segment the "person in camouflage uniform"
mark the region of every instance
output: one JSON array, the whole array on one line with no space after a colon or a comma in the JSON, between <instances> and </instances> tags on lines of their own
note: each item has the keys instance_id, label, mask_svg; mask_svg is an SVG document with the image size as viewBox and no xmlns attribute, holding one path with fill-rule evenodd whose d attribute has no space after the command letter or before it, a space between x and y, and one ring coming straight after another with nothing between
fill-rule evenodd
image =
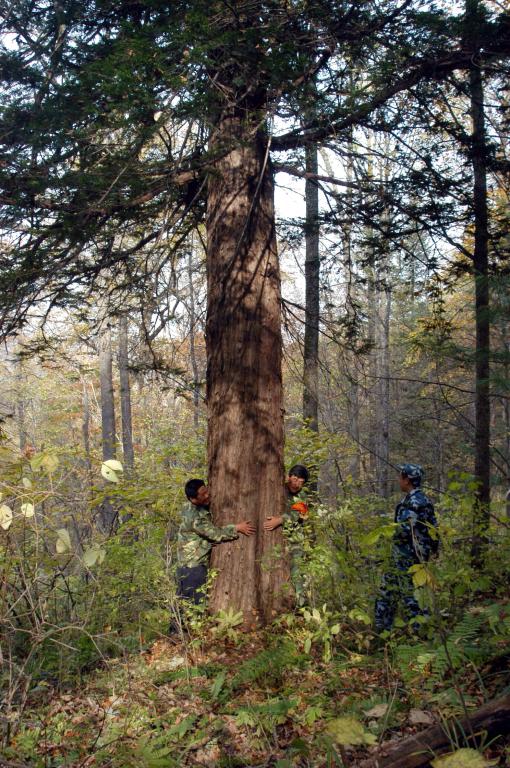
<instances>
[{"instance_id":1,"label":"person in camouflage uniform","mask_svg":"<svg viewBox=\"0 0 510 768\"><path fill-rule=\"evenodd\" d=\"M282 524L290 556L290 569L291 581L295 592L296 604L299 608L306 603L306 585L303 571L305 534L305 522L308 517L308 506L303 488L309 477L308 470L303 465L295 465L289 471L286 481L286 497L285 510L282 515L268 517L264 524L264 531L272 531Z\"/></svg>"},{"instance_id":2,"label":"person in camouflage uniform","mask_svg":"<svg viewBox=\"0 0 510 768\"><path fill-rule=\"evenodd\" d=\"M439 544L436 519L433 505L420 488L424 474L422 466L406 463L398 467L400 488L406 494L396 507L394 520L397 525L393 539L391 553L391 568L383 576L378 598L375 604L375 627L378 632L391 629L398 603L402 601L407 619L412 619L425 613L420 607L414 595L414 587L409 568L415 564L427 562L432 554L437 552ZM418 629L419 625L417 621L413 628Z\"/></svg>"},{"instance_id":3,"label":"person in camouflage uniform","mask_svg":"<svg viewBox=\"0 0 510 768\"><path fill-rule=\"evenodd\" d=\"M248 536L255 533L255 527L248 521L218 527L213 524L209 509L209 491L204 481L200 479L190 479L185 486L185 492L188 502L183 509L181 521L177 536L177 596L198 605L203 598L203 590L207 577L210 555L213 545L238 539L240 534Z\"/></svg>"}]
</instances>

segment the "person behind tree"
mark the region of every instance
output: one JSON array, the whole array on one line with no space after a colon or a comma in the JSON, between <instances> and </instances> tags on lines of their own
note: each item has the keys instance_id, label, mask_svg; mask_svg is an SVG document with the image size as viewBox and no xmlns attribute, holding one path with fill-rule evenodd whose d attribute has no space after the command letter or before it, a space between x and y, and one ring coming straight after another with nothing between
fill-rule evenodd
<instances>
[{"instance_id":1,"label":"person behind tree","mask_svg":"<svg viewBox=\"0 0 510 768\"><path fill-rule=\"evenodd\" d=\"M383 576L379 593L375 605L375 627L378 632L391 629L398 604L401 600L407 620L424 614L415 597L412 576L408 569L415 564L427 562L432 554L437 552L439 544L436 519L433 505L421 489L424 473L422 467L416 464L406 463L398 467L400 488L405 495L396 507L394 520L397 526L393 537L390 568ZM416 630L419 626L417 621L412 627Z\"/></svg>"},{"instance_id":2,"label":"person behind tree","mask_svg":"<svg viewBox=\"0 0 510 768\"><path fill-rule=\"evenodd\" d=\"M306 600L305 589L305 580L303 571L304 557L304 543L305 537L304 522L308 516L308 510L303 489L308 480L309 474L307 468L301 465L294 465L289 472L285 482L286 488L286 499L285 510L282 515L268 517L264 524L264 529L267 533L282 525L285 537L288 543L290 558L290 565L291 581L295 592L296 604L299 607L304 605Z\"/></svg>"},{"instance_id":3,"label":"person behind tree","mask_svg":"<svg viewBox=\"0 0 510 768\"><path fill-rule=\"evenodd\" d=\"M177 594L179 598L198 604L204 596L204 588L207 578L210 555L213 545L238 539L240 534L247 536L255 534L255 527L248 521L218 527L213 524L209 509L210 494L208 488L203 480L194 478L187 481L184 488L188 503L184 506L177 536Z\"/></svg>"}]
</instances>

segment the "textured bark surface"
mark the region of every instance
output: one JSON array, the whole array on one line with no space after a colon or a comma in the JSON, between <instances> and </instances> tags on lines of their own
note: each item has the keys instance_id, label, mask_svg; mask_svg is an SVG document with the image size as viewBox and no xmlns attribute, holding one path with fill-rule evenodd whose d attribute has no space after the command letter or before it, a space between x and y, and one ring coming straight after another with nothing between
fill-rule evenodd
<instances>
[{"instance_id":1,"label":"textured bark surface","mask_svg":"<svg viewBox=\"0 0 510 768\"><path fill-rule=\"evenodd\" d=\"M490 342L489 281L487 179L486 158L487 153L482 72L479 64L475 61L470 71L470 101L472 125L472 142L471 147L473 174L474 244L473 261L475 284L476 360L475 377L476 388L475 401L475 477L478 482L474 515L475 532L473 537L472 558L475 565L481 565L486 541L486 531L489 525L490 515L489 505L490 501ZM476 22L479 12L479 0L466 0L466 20L472 35L476 35Z\"/></svg>"},{"instance_id":2,"label":"textured bark surface","mask_svg":"<svg viewBox=\"0 0 510 768\"><path fill-rule=\"evenodd\" d=\"M209 428L208 439L209 479L212 495L212 515L216 524L221 525L248 519L258 527L256 535L218 546L213 550L212 567L219 571L210 601L211 611L229 608L243 612L247 625L268 620L284 606L288 592L288 564L282 554L282 530L264 534L262 527L265 516L281 513L283 506L283 431L281 357L280 282L274 223L273 181L268 159L267 138L263 132L242 124L241 118L233 116L222 119L211 139L212 150L224 150L209 180L207 234L208 238L207 389Z\"/></svg>"},{"instance_id":3,"label":"textured bark surface","mask_svg":"<svg viewBox=\"0 0 510 768\"><path fill-rule=\"evenodd\" d=\"M316 180L307 177L305 184L306 216L305 243L306 250L305 261L305 312L303 398L303 417L308 423L311 430L318 431L318 397L319 375L319 325L320 291L319 212L319 192ZM318 154L316 145L311 145L306 147L306 172L318 175Z\"/></svg>"},{"instance_id":4,"label":"textured bark surface","mask_svg":"<svg viewBox=\"0 0 510 768\"><path fill-rule=\"evenodd\" d=\"M134 455L132 429L132 419L131 396L129 372L128 345L128 322L127 315L123 314L119 321L119 340L118 357L120 388L120 396L122 431L122 437L124 468L126 472L132 471L134 466Z\"/></svg>"},{"instance_id":5,"label":"textured bark surface","mask_svg":"<svg viewBox=\"0 0 510 768\"><path fill-rule=\"evenodd\" d=\"M110 459L115 458L116 450L116 437L113 374L112 345L110 328L101 333L99 353L100 389L101 397L101 415L102 437L102 456L104 461Z\"/></svg>"},{"instance_id":6,"label":"textured bark surface","mask_svg":"<svg viewBox=\"0 0 510 768\"><path fill-rule=\"evenodd\" d=\"M102 445L102 455L103 461L115 458L116 452L116 434L115 411L113 380L113 365L111 332L109 328L101 334L99 345L99 361L101 409ZM99 526L102 531L109 534L113 532L116 522L116 513L110 500L107 496L99 507Z\"/></svg>"},{"instance_id":7,"label":"textured bark surface","mask_svg":"<svg viewBox=\"0 0 510 768\"><path fill-rule=\"evenodd\" d=\"M193 274L193 258L194 254L193 243L193 236L188 258L189 301L189 321L190 325L189 338L190 359L193 376L193 420L195 429L198 429L200 412L200 382L199 371L197 362L195 338L196 328L195 293Z\"/></svg>"}]
</instances>

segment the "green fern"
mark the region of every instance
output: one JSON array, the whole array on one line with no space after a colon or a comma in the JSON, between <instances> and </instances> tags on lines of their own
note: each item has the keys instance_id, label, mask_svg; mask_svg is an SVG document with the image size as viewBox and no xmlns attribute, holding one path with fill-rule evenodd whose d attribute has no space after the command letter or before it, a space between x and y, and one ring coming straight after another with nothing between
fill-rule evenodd
<instances>
[{"instance_id":1,"label":"green fern","mask_svg":"<svg viewBox=\"0 0 510 768\"><path fill-rule=\"evenodd\" d=\"M495 616L499 617L500 606L490 606L486 608L466 611L459 622L452 628L444 644L437 641L434 645L426 644L407 646L400 646L397 650L397 659L405 677L413 678L418 673L426 676L428 686L433 687L454 672L464 667L467 662L479 663L489 658L494 649L491 643L491 629L494 634ZM498 630L506 628L505 620L498 622Z\"/></svg>"},{"instance_id":2,"label":"green fern","mask_svg":"<svg viewBox=\"0 0 510 768\"><path fill-rule=\"evenodd\" d=\"M307 661L306 656L298 653L294 644L288 640L284 640L274 646L261 652L241 665L233 679L231 686L232 690L257 682L263 681L269 685L273 685L279 682L286 669L302 666Z\"/></svg>"}]
</instances>

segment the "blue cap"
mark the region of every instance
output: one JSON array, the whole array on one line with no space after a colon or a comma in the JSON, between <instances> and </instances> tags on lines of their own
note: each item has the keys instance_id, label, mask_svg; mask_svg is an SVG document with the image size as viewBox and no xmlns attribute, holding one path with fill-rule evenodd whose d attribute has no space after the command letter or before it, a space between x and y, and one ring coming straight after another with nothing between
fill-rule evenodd
<instances>
[{"instance_id":1,"label":"blue cap","mask_svg":"<svg viewBox=\"0 0 510 768\"><path fill-rule=\"evenodd\" d=\"M397 466L397 468L401 474L406 476L412 481L417 482L420 484L424 476L424 470L420 465L411 463L405 463Z\"/></svg>"}]
</instances>

